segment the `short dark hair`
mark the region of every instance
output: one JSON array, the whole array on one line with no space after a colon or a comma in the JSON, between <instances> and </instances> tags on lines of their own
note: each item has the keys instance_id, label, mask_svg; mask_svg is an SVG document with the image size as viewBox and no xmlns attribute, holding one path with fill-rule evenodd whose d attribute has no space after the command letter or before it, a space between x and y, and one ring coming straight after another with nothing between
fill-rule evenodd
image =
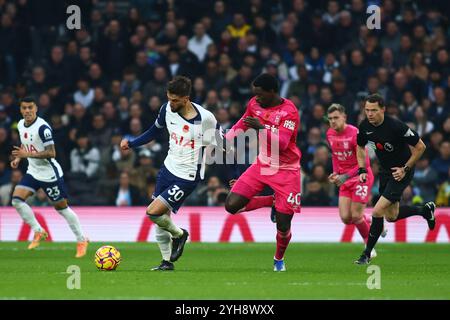
<instances>
[{"instance_id":1,"label":"short dark hair","mask_svg":"<svg viewBox=\"0 0 450 320\"><path fill-rule=\"evenodd\" d=\"M336 111L338 111L345 114L345 107L343 105L336 103L334 103L330 105L327 111L328 114L332 113Z\"/></svg>"},{"instance_id":2,"label":"short dark hair","mask_svg":"<svg viewBox=\"0 0 450 320\"><path fill-rule=\"evenodd\" d=\"M25 97L20 100L20 104L23 103L32 103L36 104L36 101L34 97L32 96L27 96Z\"/></svg>"},{"instance_id":3,"label":"short dark hair","mask_svg":"<svg viewBox=\"0 0 450 320\"><path fill-rule=\"evenodd\" d=\"M167 91L171 94L172 94L183 97L184 96L190 96L192 85L192 83L190 79L184 76L176 76L168 83L167 87Z\"/></svg>"},{"instance_id":4,"label":"short dark hair","mask_svg":"<svg viewBox=\"0 0 450 320\"><path fill-rule=\"evenodd\" d=\"M263 73L255 78L252 84L253 84L254 87L259 87L263 89L265 91L271 91L278 92L279 90L279 83L277 79L273 76L267 73Z\"/></svg>"},{"instance_id":5,"label":"short dark hair","mask_svg":"<svg viewBox=\"0 0 450 320\"><path fill-rule=\"evenodd\" d=\"M382 96L378 93L373 93L375 94L371 94L365 98L365 103L367 102L374 103L378 103L378 104L381 108L385 108L385 102Z\"/></svg>"}]
</instances>

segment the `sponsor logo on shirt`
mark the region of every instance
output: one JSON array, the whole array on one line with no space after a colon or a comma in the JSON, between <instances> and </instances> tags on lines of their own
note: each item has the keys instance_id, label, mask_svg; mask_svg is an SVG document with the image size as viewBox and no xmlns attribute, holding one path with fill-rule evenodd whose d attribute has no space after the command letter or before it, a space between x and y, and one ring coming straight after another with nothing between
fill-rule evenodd
<instances>
[{"instance_id":1,"label":"sponsor logo on shirt","mask_svg":"<svg viewBox=\"0 0 450 320\"><path fill-rule=\"evenodd\" d=\"M386 142L384 145L384 149L389 152L390 152L394 151L394 147L390 143Z\"/></svg>"},{"instance_id":2,"label":"sponsor logo on shirt","mask_svg":"<svg viewBox=\"0 0 450 320\"><path fill-rule=\"evenodd\" d=\"M291 120L285 120L284 125L283 123L283 127L284 127L288 129L293 131L295 128L295 122Z\"/></svg>"}]
</instances>

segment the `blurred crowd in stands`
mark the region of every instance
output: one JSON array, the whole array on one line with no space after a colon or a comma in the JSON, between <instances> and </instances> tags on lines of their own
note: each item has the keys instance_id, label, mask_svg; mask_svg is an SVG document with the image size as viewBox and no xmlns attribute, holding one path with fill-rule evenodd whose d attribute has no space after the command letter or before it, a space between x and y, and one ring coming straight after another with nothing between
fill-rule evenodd
<instances>
[{"instance_id":1,"label":"blurred crowd in stands","mask_svg":"<svg viewBox=\"0 0 450 320\"><path fill-rule=\"evenodd\" d=\"M16 127L20 116L18 102L25 96L34 96L39 107L38 115L48 121L53 130L58 160L64 169L71 205L146 205L155 187L156 176L167 151L168 135L163 135L150 144L131 153L122 152L118 146L122 136L131 139L141 134L153 123L161 106L166 100L166 82L176 75L186 75L193 80L192 100L213 112L223 129L229 129L245 111L246 101L252 96L251 83L256 74L267 72L277 77L281 85L281 96L293 100L298 108L301 124L298 134L298 145L302 152L302 206L328 206L337 204L337 189L326 180L332 170L330 152L325 140L327 107L334 102L346 106L349 124L357 125L363 119L362 102L367 94L379 92L387 102L386 113L406 122L420 134L428 148L417 165L413 183L404 193L403 202L420 203L433 200L439 205L449 206L450 188L450 23L450 1L278 0L134 0L126 1L0 0L0 205L9 205L12 190L25 172L27 161L22 161L20 169L12 170L9 164L12 147L20 144ZM208 166L205 182L187 200L186 205L223 205L228 189L229 174L218 165ZM76 3L81 9L81 30L68 30L66 7ZM370 3L381 7L381 29L369 30L366 24L369 15L365 11ZM30 201L37 206L48 205L45 194L39 191ZM378 197L378 183L376 179L372 192L373 202ZM130 196L125 200L118 196L121 190L128 190ZM375 176L380 166L371 154Z\"/></svg>"}]
</instances>

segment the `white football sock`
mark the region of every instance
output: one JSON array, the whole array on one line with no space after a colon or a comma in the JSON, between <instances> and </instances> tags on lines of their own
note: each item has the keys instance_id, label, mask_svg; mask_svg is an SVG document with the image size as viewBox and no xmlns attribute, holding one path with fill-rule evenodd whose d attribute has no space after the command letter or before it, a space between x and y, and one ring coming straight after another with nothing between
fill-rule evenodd
<instances>
[{"instance_id":1,"label":"white football sock","mask_svg":"<svg viewBox=\"0 0 450 320\"><path fill-rule=\"evenodd\" d=\"M172 237L177 238L181 237L183 235L183 231L177 226L174 224L169 214L164 214L160 216L158 216L150 215L150 219L160 227L164 230L168 231L172 236Z\"/></svg>"},{"instance_id":2,"label":"white football sock","mask_svg":"<svg viewBox=\"0 0 450 320\"><path fill-rule=\"evenodd\" d=\"M21 200L17 198L13 198L12 200L12 204L25 222L29 225L34 232L40 232L44 231L44 230L39 223L36 218L31 208L28 204Z\"/></svg>"},{"instance_id":3,"label":"white football sock","mask_svg":"<svg viewBox=\"0 0 450 320\"><path fill-rule=\"evenodd\" d=\"M170 233L157 225L156 226L156 240L160 249L160 250L163 260L170 261L172 243L172 239Z\"/></svg>"},{"instance_id":4,"label":"white football sock","mask_svg":"<svg viewBox=\"0 0 450 320\"><path fill-rule=\"evenodd\" d=\"M66 208L61 210L56 210L65 218L74 234L75 234L77 241L81 242L85 240L78 217L74 211L69 207Z\"/></svg>"}]
</instances>

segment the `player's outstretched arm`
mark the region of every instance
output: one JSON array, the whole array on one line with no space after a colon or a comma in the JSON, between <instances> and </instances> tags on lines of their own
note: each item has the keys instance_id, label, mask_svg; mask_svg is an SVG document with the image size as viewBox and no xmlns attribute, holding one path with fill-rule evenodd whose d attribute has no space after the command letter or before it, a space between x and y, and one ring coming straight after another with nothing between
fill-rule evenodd
<instances>
[{"instance_id":1,"label":"player's outstretched arm","mask_svg":"<svg viewBox=\"0 0 450 320\"><path fill-rule=\"evenodd\" d=\"M55 158L56 156L56 151L53 143L50 145L46 146L44 151L38 152L34 152L32 153L27 151L22 147L20 147L14 146L14 150L12 151L12 155L17 158L31 158L44 159Z\"/></svg>"},{"instance_id":2,"label":"player's outstretched arm","mask_svg":"<svg viewBox=\"0 0 450 320\"><path fill-rule=\"evenodd\" d=\"M121 148L124 150L141 146L146 144L155 139L158 134L162 128L158 128L154 123L149 129L142 134L136 138L130 141L129 141L125 139L121 141Z\"/></svg>"}]
</instances>

